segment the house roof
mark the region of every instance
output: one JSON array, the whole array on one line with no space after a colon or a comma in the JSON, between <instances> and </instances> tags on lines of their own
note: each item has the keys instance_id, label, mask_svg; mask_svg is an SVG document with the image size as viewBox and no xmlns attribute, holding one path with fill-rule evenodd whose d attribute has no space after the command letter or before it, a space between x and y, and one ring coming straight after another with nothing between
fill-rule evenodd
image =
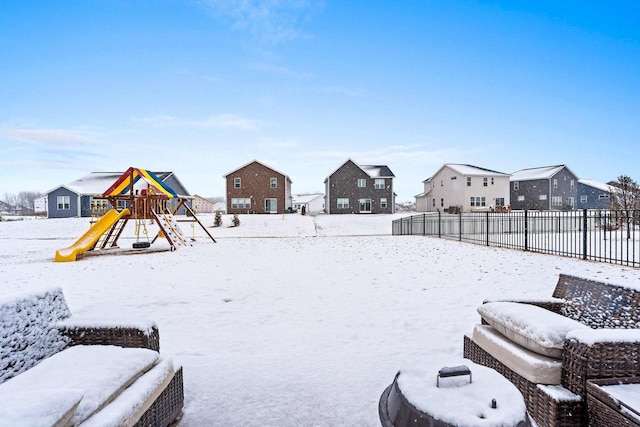
<instances>
[{"instance_id":1,"label":"house roof","mask_svg":"<svg viewBox=\"0 0 640 427\"><path fill-rule=\"evenodd\" d=\"M289 183L292 183L292 181L288 175L262 163L256 160L253 160L249 162L240 167L235 169L224 175L223 174L223 178L225 178L229 175L242 169L248 166L253 163L257 163L262 166L275 172L285 177Z\"/></svg>"},{"instance_id":2,"label":"house roof","mask_svg":"<svg viewBox=\"0 0 640 427\"><path fill-rule=\"evenodd\" d=\"M581 184L589 186L597 189L603 191L608 192L610 193L615 191L615 187L612 186L607 184L592 180L586 179L580 179L577 181Z\"/></svg>"},{"instance_id":3,"label":"house roof","mask_svg":"<svg viewBox=\"0 0 640 427\"><path fill-rule=\"evenodd\" d=\"M449 168L460 174L464 176L509 176L509 174L496 171L472 165L466 164L458 164L446 163L438 169L436 173L422 182L426 182L432 179L437 175L445 168Z\"/></svg>"},{"instance_id":4,"label":"house roof","mask_svg":"<svg viewBox=\"0 0 640 427\"><path fill-rule=\"evenodd\" d=\"M317 193L313 194L293 194L292 197L292 202L295 203L308 203L318 198L324 198L324 194L322 193Z\"/></svg>"},{"instance_id":5,"label":"house roof","mask_svg":"<svg viewBox=\"0 0 640 427\"><path fill-rule=\"evenodd\" d=\"M389 168L388 166L384 165L358 165L361 169L367 173L370 177L375 178L391 178L396 177Z\"/></svg>"},{"instance_id":6,"label":"house roof","mask_svg":"<svg viewBox=\"0 0 640 427\"><path fill-rule=\"evenodd\" d=\"M64 185L58 186L46 192L47 194L59 188L65 188L79 195L95 195L102 194L112 186L123 174L123 172L92 172L68 184ZM163 181L173 174L172 172L155 172L155 174L159 179ZM146 188L146 183L139 182L134 188L138 187L142 188Z\"/></svg>"},{"instance_id":7,"label":"house roof","mask_svg":"<svg viewBox=\"0 0 640 427\"><path fill-rule=\"evenodd\" d=\"M574 175L569 169L566 165L554 165L556 166L551 166L532 168L524 169L514 172L511 176L511 181L523 181L532 180L549 179L551 178L563 169L566 169Z\"/></svg>"},{"instance_id":8,"label":"house roof","mask_svg":"<svg viewBox=\"0 0 640 427\"><path fill-rule=\"evenodd\" d=\"M330 174L329 174L325 180L325 184L327 181L327 179L333 175L348 163L351 162L372 178L395 178L395 176L387 165L362 165L358 164L351 159L348 159L339 167Z\"/></svg>"}]
</instances>

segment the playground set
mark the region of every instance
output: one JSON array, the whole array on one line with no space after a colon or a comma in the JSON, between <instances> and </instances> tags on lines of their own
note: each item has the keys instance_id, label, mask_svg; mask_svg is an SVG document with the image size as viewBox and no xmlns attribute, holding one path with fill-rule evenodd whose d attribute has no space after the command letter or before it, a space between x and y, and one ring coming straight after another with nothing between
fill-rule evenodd
<instances>
[{"instance_id":1,"label":"playground set","mask_svg":"<svg viewBox=\"0 0 640 427\"><path fill-rule=\"evenodd\" d=\"M187 239L177 222L191 222L193 227L198 223L212 241L217 242L199 220L187 202L191 198L177 194L149 170L130 167L115 183L101 195L94 195L94 213L101 214L97 220L92 220L89 230L70 246L55 252L55 262L75 261L78 256L88 251L118 248L118 240L129 220L134 220L136 240L133 244L134 249L148 248L159 239L165 238L169 244L171 252L187 244ZM159 230L153 239L149 242L147 226L147 222L155 223ZM188 219L176 219L176 214L183 207ZM142 233L147 240L139 240ZM112 207L107 210L108 203Z\"/></svg>"}]
</instances>

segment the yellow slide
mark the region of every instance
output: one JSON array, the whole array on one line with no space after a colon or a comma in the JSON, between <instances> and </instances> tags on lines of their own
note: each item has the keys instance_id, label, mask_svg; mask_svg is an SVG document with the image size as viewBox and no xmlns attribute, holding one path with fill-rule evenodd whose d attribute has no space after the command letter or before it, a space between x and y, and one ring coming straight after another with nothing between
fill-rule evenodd
<instances>
[{"instance_id":1,"label":"yellow slide","mask_svg":"<svg viewBox=\"0 0 640 427\"><path fill-rule=\"evenodd\" d=\"M129 215L130 213L129 209L124 209L119 212L115 209L111 209L102 216L96 223L92 225L86 233L82 236L72 245L63 249L57 250L55 256L55 262L61 262L76 261L77 255L81 254L91 249L102 235L106 232L121 218Z\"/></svg>"}]
</instances>

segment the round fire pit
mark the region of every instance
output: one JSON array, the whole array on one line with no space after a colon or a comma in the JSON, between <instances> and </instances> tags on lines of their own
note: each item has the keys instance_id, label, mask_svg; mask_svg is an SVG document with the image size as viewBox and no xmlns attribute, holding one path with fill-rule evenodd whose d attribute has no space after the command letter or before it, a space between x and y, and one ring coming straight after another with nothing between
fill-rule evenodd
<instances>
[{"instance_id":1,"label":"round fire pit","mask_svg":"<svg viewBox=\"0 0 640 427\"><path fill-rule=\"evenodd\" d=\"M458 359L444 365L437 365L424 369L402 369L396 375L392 384L387 387L380 398L379 407L379 415L383 427L527 427L531 425L522 395L515 386L494 370L476 364L466 359Z\"/></svg>"}]
</instances>

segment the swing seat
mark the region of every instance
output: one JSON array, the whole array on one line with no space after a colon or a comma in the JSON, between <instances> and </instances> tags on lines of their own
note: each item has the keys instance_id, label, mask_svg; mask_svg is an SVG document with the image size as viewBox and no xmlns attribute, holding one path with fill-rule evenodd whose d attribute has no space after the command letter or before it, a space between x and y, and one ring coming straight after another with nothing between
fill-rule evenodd
<instances>
[{"instance_id":1,"label":"swing seat","mask_svg":"<svg viewBox=\"0 0 640 427\"><path fill-rule=\"evenodd\" d=\"M132 245L133 249L149 248L151 244L147 241L143 241L139 242L134 242Z\"/></svg>"}]
</instances>

